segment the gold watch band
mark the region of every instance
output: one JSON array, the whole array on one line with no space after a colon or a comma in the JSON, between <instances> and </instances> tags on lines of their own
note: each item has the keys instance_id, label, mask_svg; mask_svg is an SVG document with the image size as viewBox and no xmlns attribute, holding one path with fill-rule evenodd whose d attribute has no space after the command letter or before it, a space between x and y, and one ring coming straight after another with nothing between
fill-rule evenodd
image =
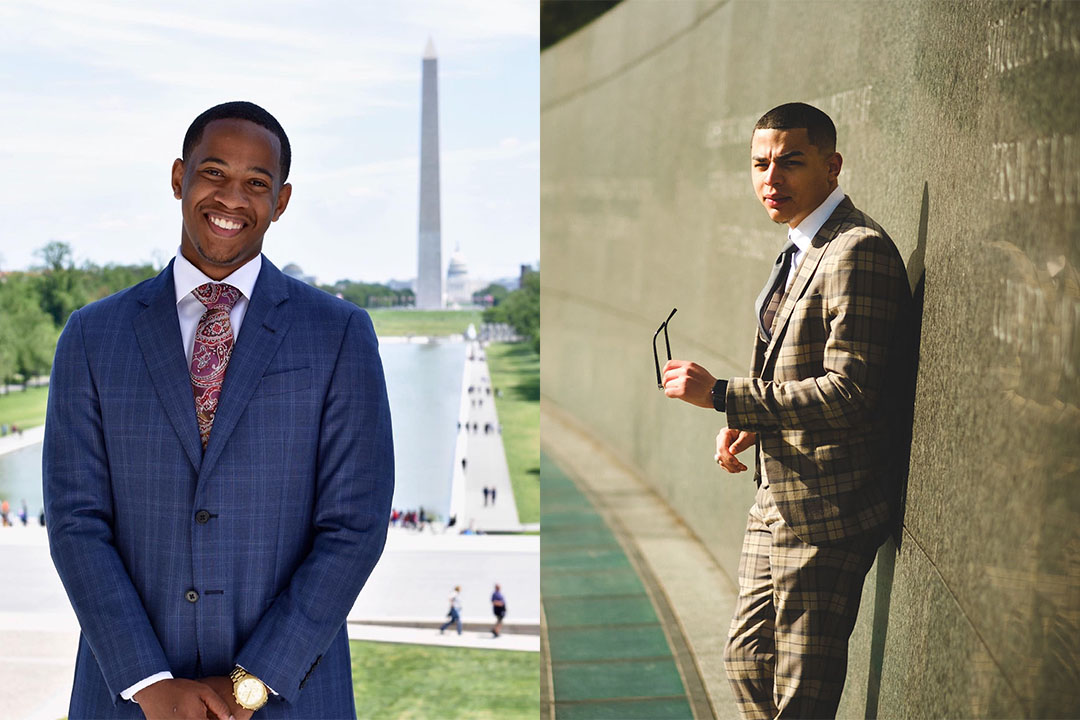
<instances>
[{"instance_id":1,"label":"gold watch band","mask_svg":"<svg viewBox=\"0 0 1080 720\"><path fill-rule=\"evenodd\" d=\"M248 672L240 666L236 666L230 674L230 678L233 684L233 696L237 703L242 707L249 710L255 711L263 707L266 703L269 696L269 688L256 676ZM243 681L250 679L258 683L262 686L262 696L260 701L253 705L247 703L241 699L237 691Z\"/></svg>"}]
</instances>

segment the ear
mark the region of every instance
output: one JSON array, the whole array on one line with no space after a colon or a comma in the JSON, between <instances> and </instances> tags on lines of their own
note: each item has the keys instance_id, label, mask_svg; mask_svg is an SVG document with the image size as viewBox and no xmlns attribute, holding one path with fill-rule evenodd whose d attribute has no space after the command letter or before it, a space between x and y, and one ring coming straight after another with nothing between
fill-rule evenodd
<instances>
[{"instance_id":1,"label":"ear","mask_svg":"<svg viewBox=\"0 0 1080 720\"><path fill-rule=\"evenodd\" d=\"M272 222L277 221L285 210L291 197L292 186L288 183L285 183L278 192L277 200L272 218Z\"/></svg>"},{"instance_id":2,"label":"ear","mask_svg":"<svg viewBox=\"0 0 1080 720\"><path fill-rule=\"evenodd\" d=\"M182 187L184 171L184 165L182 159L176 158L172 166L171 177L171 182L174 196L177 200L182 198Z\"/></svg>"},{"instance_id":3,"label":"ear","mask_svg":"<svg viewBox=\"0 0 1080 720\"><path fill-rule=\"evenodd\" d=\"M834 152L826 160L829 170L829 174L831 178L836 179L842 170L843 159L840 153Z\"/></svg>"}]
</instances>

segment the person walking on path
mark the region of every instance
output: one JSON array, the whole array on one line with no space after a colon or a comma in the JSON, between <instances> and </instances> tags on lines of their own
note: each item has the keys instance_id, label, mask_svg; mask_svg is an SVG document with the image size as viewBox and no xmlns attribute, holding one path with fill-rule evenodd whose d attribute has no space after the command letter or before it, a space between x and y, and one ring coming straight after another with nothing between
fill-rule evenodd
<instances>
[{"instance_id":1,"label":"person walking on path","mask_svg":"<svg viewBox=\"0 0 1080 720\"><path fill-rule=\"evenodd\" d=\"M856 621L865 576L896 519L904 410L910 375L912 298L903 259L883 228L853 205L837 184L842 163L833 122L824 112L800 102L774 107L757 121L751 140L751 175L756 195L774 222L787 225L787 241L758 300L753 361L748 376L717 379L697 363L670 359L663 369L662 386L667 396L726 414L728 426L717 435L714 459L730 474L748 470L735 455L755 447L757 492L748 517L739 569L739 594L724 654L725 668L743 718L834 718L845 680L849 637ZM713 325L723 335L723 318Z\"/></svg>"},{"instance_id":2,"label":"person walking on path","mask_svg":"<svg viewBox=\"0 0 1080 720\"><path fill-rule=\"evenodd\" d=\"M496 618L496 622L492 630L493 637L500 637L503 621L507 610L504 597L501 592L499 584L495 584L494 591L491 597L493 612Z\"/></svg>"},{"instance_id":3,"label":"person walking on path","mask_svg":"<svg viewBox=\"0 0 1080 720\"><path fill-rule=\"evenodd\" d=\"M462 635L462 626L461 613L462 605L460 597L461 590L461 586L457 585L449 597L449 604L448 619L440 628L440 634L443 634L446 628L452 624L456 625L458 635Z\"/></svg>"}]
</instances>

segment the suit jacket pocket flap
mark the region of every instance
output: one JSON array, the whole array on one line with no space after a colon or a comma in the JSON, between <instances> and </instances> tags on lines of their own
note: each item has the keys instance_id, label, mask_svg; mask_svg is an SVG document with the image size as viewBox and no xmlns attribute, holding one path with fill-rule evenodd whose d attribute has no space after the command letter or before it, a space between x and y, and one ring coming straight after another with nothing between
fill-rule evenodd
<instances>
[{"instance_id":1,"label":"suit jacket pocket flap","mask_svg":"<svg viewBox=\"0 0 1080 720\"><path fill-rule=\"evenodd\" d=\"M255 397L291 392L308 388L311 384L311 368L306 368L295 369L264 376L261 380L255 393Z\"/></svg>"}]
</instances>

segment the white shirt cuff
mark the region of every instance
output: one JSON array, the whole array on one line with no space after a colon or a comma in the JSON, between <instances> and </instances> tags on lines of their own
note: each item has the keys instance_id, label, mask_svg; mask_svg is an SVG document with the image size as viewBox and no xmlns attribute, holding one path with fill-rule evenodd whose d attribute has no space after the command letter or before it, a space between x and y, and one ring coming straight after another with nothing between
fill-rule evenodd
<instances>
[{"instance_id":1,"label":"white shirt cuff","mask_svg":"<svg viewBox=\"0 0 1080 720\"><path fill-rule=\"evenodd\" d=\"M268 685L264 682L264 686L266 687L270 694L275 695L279 694L275 691ZM236 666L245 672L249 672L247 670L238 664ZM259 682L262 682L261 678ZM257 677L256 675L252 677Z\"/></svg>"},{"instance_id":2,"label":"white shirt cuff","mask_svg":"<svg viewBox=\"0 0 1080 720\"><path fill-rule=\"evenodd\" d=\"M124 690L120 695L122 699L136 702L133 698L136 693L149 686L161 680L173 678L172 672L167 671L160 672L148 677Z\"/></svg>"}]
</instances>

